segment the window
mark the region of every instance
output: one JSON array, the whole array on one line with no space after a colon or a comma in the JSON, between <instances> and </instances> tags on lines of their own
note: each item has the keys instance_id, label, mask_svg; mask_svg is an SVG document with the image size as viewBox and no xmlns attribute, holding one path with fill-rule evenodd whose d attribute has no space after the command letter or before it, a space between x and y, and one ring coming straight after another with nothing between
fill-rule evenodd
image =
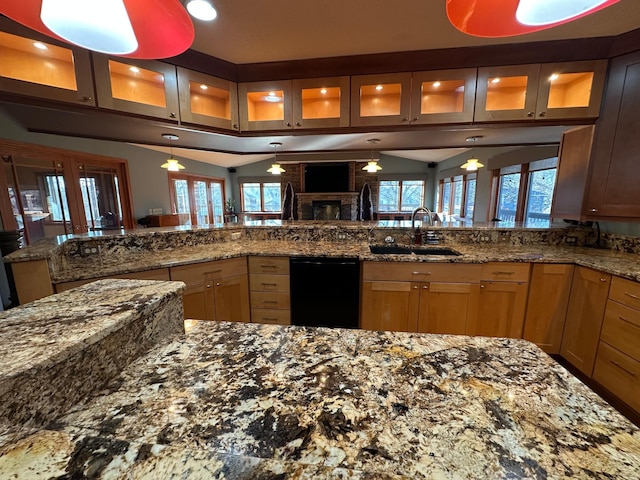
<instances>
[{"instance_id":1,"label":"window","mask_svg":"<svg viewBox=\"0 0 640 480\"><path fill-rule=\"evenodd\" d=\"M243 212L252 213L267 212L276 213L281 211L281 184L277 182L246 181L248 182L240 182L242 205Z\"/></svg>"},{"instance_id":2,"label":"window","mask_svg":"<svg viewBox=\"0 0 640 480\"><path fill-rule=\"evenodd\" d=\"M182 215L181 224L192 225L222 224L224 207L224 179L214 177L210 177L168 172L173 213Z\"/></svg>"},{"instance_id":3,"label":"window","mask_svg":"<svg viewBox=\"0 0 640 480\"><path fill-rule=\"evenodd\" d=\"M494 195L492 205L492 210L495 218L503 222L522 222L529 227L549 227L551 206L555 185L557 158L552 158L503 168L493 172L493 183Z\"/></svg>"},{"instance_id":4,"label":"window","mask_svg":"<svg viewBox=\"0 0 640 480\"><path fill-rule=\"evenodd\" d=\"M461 175L445 178L440 180L438 192L438 211L446 215L454 216L454 218L463 218L472 219L474 210L476 186L476 173L471 174Z\"/></svg>"},{"instance_id":5,"label":"window","mask_svg":"<svg viewBox=\"0 0 640 480\"><path fill-rule=\"evenodd\" d=\"M379 184L379 193L378 210L381 212L410 212L424 204L425 190L425 180L381 180Z\"/></svg>"}]
</instances>

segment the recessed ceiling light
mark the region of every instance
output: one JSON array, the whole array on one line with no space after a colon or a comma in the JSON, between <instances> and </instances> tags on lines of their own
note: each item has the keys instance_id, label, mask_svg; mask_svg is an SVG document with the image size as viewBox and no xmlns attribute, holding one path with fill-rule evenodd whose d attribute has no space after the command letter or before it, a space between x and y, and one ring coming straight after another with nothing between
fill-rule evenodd
<instances>
[{"instance_id":1,"label":"recessed ceiling light","mask_svg":"<svg viewBox=\"0 0 640 480\"><path fill-rule=\"evenodd\" d=\"M208 88L208 86L203 84L201 84L200 87L202 90L207 90Z\"/></svg>"},{"instance_id":2,"label":"recessed ceiling light","mask_svg":"<svg viewBox=\"0 0 640 480\"><path fill-rule=\"evenodd\" d=\"M437 88L441 86L441 83L438 81L434 82L433 83L433 87Z\"/></svg>"},{"instance_id":3,"label":"recessed ceiling light","mask_svg":"<svg viewBox=\"0 0 640 480\"><path fill-rule=\"evenodd\" d=\"M38 42L34 42L33 45L36 48L42 50L47 50L48 48L44 43Z\"/></svg>"},{"instance_id":4,"label":"recessed ceiling light","mask_svg":"<svg viewBox=\"0 0 640 480\"><path fill-rule=\"evenodd\" d=\"M194 18L205 21L210 21L214 20L217 16L217 12L211 2L207 0L187 0L186 7L188 11Z\"/></svg>"},{"instance_id":5,"label":"recessed ceiling light","mask_svg":"<svg viewBox=\"0 0 640 480\"><path fill-rule=\"evenodd\" d=\"M324 95L325 94L327 93L327 89L326 88L322 88L320 91L320 93Z\"/></svg>"},{"instance_id":6,"label":"recessed ceiling light","mask_svg":"<svg viewBox=\"0 0 640 480\"><path fill-rule=\"evenodd\" d=\"M499 78L494 78L490 80L491 82L491 83L495 84L500 82L502 80Z\"/></svg>"},{"instance_id":7,"label":"recessed ceiling light","mask_svg":"<svg viewBox=\"0 0 640 480\"><path fill-rule=\"evenodd\" d=\"M140 69L134 66L130 66L132 67L129 67L129 70L134 73L139 73L140 71Z\"/></svg>"},{"instance_id":8,"label":"recessed ceiling light","mask_svg":"<svg viewBox=\"0 0 640 480\"><path fill-rule=\"evenodd\" d=\"M553 74L549 77L550 82L551 81L553 81L558 79L559 77L559 75L555 73Z\"/></svg>"},{"instance_id":9,"label":"recessed ceiling light","mask_svg":"<svg viewBox=\"0 0 640 480\"><path fill-rule=\"evenodd\" d=\"M282 100L282 97L278 96L276 92L269 92L263 99L268 102L274 102L272 103L279 102Z\"/></svg>"},{"instance_id":10,"label":"recessed ceiling light","mask_svg":"<svg viewBox=\"0 0 640 480\"><path fill-rule=\"evenodd\" d=\"M382 85L378 85L374 88L378 91L382 90L383 88L383 86Z\"/></svg>"}]
</instances>

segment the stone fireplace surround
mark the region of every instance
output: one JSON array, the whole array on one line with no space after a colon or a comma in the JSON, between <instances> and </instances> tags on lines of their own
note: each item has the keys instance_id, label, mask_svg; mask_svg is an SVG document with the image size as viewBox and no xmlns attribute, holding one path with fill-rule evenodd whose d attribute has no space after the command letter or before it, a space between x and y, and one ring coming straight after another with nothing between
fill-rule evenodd
<instances>
[{"instance_id":1,"label":"stone fireplace surround","mask_svg":"<svg viewBox=\"0 0 640 480\"><path fill-rule=\"evenodd\" d=\"M322 193L296 193L297 203L297 218L301 220L313 220L313 202L330 201L339 201L341 206L340 217L343 220L358 220L358 210L359 192L324 192Z\"/></svg>"}]
</instances>

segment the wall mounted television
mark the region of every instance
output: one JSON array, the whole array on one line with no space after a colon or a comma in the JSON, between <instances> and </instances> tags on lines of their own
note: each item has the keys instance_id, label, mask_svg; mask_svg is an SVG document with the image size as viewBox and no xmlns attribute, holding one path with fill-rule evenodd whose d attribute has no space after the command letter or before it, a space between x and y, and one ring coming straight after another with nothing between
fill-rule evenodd
<instances>
[{"instance_id":1,"label":"wall mounted television","mask_svg":"<svg viewBox=\"0 0 640 480\"><path fill-rule=\"evenodd\" d=\"M308 164L305 168L304 184L305 188L305 192L310 193L335 192L349 192L349 163L331 163L329 164Z\"/></svg>"}]
</instances>

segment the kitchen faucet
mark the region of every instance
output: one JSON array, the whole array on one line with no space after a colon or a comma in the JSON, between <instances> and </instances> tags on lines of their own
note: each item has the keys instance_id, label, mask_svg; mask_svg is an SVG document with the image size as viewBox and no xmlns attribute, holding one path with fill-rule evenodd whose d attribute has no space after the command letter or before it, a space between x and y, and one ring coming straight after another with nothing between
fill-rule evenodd
<instances>
[{"instance_id":1,"label":"kitchen faucet","mask_svg":"<svg viewBox=\"0 0 640 480\"><path fill-rule=\"evenodd\" d=\"M431 215L432 212L425 206L420 206L415 209L412 213L411 218L411 235L412 243L417 244L422 244L423 242L422 236L419 232L419 229L415 229L415 218L418 212L423 211L427 213L429 226L433 226L433 221Z\"/></svg>"}]
</instances>

